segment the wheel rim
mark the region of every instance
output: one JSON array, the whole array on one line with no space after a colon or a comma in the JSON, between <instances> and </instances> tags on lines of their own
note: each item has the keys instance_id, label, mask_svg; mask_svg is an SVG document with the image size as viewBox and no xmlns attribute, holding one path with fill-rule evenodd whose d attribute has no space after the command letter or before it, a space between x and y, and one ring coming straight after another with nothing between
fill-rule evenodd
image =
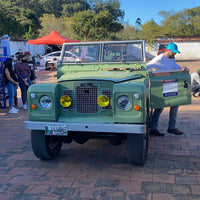
<instances>
[{"instance_id":1,"label":"wheel rim","mask_svg":"<svg viewBox=\"0 0 200 200\"><path fill-rule=\"evenodd\" d=\"M48 137L47 135L47 142L48 150L52 153L57 153L59 151L60 147L60 141L56 138L52 137Z\"/></svg>"}]
</instances>

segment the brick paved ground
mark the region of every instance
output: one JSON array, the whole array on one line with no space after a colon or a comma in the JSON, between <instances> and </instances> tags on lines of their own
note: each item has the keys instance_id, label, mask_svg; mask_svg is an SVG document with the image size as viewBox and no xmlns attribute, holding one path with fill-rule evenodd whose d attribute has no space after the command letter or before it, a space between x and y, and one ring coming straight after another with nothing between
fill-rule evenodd
<instances>
[{"instance_id":1,"label":"brick paved ground","mask_svg":"<svg viewBox=\"0 0 200 200\"><path fill-rule=\"evenodd\" d=\"M45 200L145 200L200 200L200 131L200 99L192 98L192 105L181 106L179 112L177 126L184 131L184 135L180 136L170 135L166 133L168 118L168 109L165 109L161 116L160 130L167 134L163 137L150 137L149 154L147 163L142 167L127 164L126 157L126 149L124 145L120 146L113 146L109 142L102 140L90 140L85 145L80 145L75 143L69 144L64 144L59 157L52 161L40 161L33 155L30 140L30 131L24 129L24 125L23 121L27 119L27 111L22 110L19 104L19 114L15 115L8 114L8 109L0 109L0 200L36 200L40 199ZM51 78L55 72L38 72L38 79ZM198 68L200 62L181 62L181 65L189 64L192 72Z\"/></svg>"}]
</instances>

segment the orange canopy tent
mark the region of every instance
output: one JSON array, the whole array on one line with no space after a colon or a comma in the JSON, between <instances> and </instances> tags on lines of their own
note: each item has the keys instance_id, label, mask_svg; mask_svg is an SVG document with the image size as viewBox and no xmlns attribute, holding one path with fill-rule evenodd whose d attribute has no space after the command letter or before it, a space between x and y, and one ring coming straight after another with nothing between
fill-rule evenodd
<instances>
[{"instance_id":1,"label":"orange canopy tent","mask_svg":"<svg viewBox=\"0 0 200 200\"><path fill-rule=\"evenodd\" d=\"M43 37L36 39L32 40L28 40L28 44L38 44L36 45L43 44L54 45L66 43L80 42L79 40L75 40L67 38L61 35L54 29L51 33Z\"/></svg>"}]
</instances>

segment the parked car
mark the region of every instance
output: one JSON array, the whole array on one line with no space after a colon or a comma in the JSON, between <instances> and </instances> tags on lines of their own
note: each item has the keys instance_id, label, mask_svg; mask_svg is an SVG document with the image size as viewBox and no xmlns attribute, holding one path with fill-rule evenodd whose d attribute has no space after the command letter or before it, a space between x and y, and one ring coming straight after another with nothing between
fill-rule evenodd
<instances>
[{"instance_id":1,"label":"parked car","mask_svg":"<svg viewBox=\"0 0 200 200\"><path fill-rule=\"evenodd\" d=\"M159 54L164 53L168 44L169 43L161 43L160 45L159 43L159 48L157 54L157 55L161 55Z\"/></svg>"},{"instance_id":2,"label":"parked car","mask_svg":"<svg viewBox=\"0 0 200 200\"><path fill-rule=\"evenodd\" d=\"M42 160L49 160L58 156L64 143L76 142L82 145L90 139L108 139L112 145L125 145L128 162L138 165L143 165L146 160L148 151L149 129L149 123L151 119L151 113L152 109L182 105L191 103L191 83L189 71L185 72L181 71L176 72L160 73L148 72L146 68L145 43L142 39L134 41L117 41L70 43L63 44L62 50L63 52L57 70L57 82L51 83L34 84L30 86L27 94L28 104L28 116L29 120L24 122L27 129L31 130L31 139L32 149L36 157ZM64 61L64 52L69 50L76 49L83 60L79 62L68 62ZM67 154L68 157L73 156L69 151L65 151L62 155ZM82 152L81 156L84 156L84 150ZM91 59L86 59L89 55Z\"/></svg>"},{"instance_id":3,"label":"parked car","mask_svg":"<svg viewBox=\"0 0 200 200\"><path fill-rule=\"evenodd\" d=\"M61 56L61 51L57 51L45 55L40 58L40 66L45 67L47 70L51 68L57 68L57 62L60 60ZM88 56L83 58L80 57L82 56L78 53L73 51L74 52L69 51L65 51L65 53L63 57L63 61L66 62L73 62L77 63L77 62L94 60L94 58Z\"/></svg>"},{"instance_id":4,"label":"parked car","mask_svg":"<svg viewBox=\"0 0 200 200\"><path fill-rule=\"evenodd\" d=\"M56 60L54 59L59 60L60 59L61 51L57 51L55 52L54 52L44 55L40 57L40 66L43 67L47 68L48 63L53 63L53 60Z\"/></svg>"},{"instance_id":5,"label":"parked car","mask_svg":"<svg viewBox=\"0 0 200 200\"><path fill-rule=\"evenodd\" d=\"M43 67L48 70L49 69L52 67L56 67L57 66L56 61L57 63L59 59L60 60L61 55L61 51L55 51L57 52L53 52L45 55L40 58L40 66ZM70 61L79 61L79 58L80 56L74 52L72 53L68 51L66 51L65 54L65 60Z\"/></svg>"}]
</instances>

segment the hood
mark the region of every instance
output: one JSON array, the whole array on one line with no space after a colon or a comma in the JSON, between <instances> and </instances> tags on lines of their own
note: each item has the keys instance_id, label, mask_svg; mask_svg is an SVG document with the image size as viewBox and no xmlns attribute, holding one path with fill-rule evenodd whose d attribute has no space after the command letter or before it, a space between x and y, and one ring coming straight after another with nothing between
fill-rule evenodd
<instances>
[{"instance_id":1,"label":"hood","mask_svg":"<svg viewBox=\"0 0 200 200\"><path fill-rule=\"evenodd\" d=\"M129 71L123 72L125 71L96 71L94 72L72 72L69 74L64 74L59 80L59 82L65 81L69 81L86 80L105 80L115 82L120 82L137 79L145 77L143 75L138 73L139 74L132 73Z\"/></svg>"}]
</instances>

